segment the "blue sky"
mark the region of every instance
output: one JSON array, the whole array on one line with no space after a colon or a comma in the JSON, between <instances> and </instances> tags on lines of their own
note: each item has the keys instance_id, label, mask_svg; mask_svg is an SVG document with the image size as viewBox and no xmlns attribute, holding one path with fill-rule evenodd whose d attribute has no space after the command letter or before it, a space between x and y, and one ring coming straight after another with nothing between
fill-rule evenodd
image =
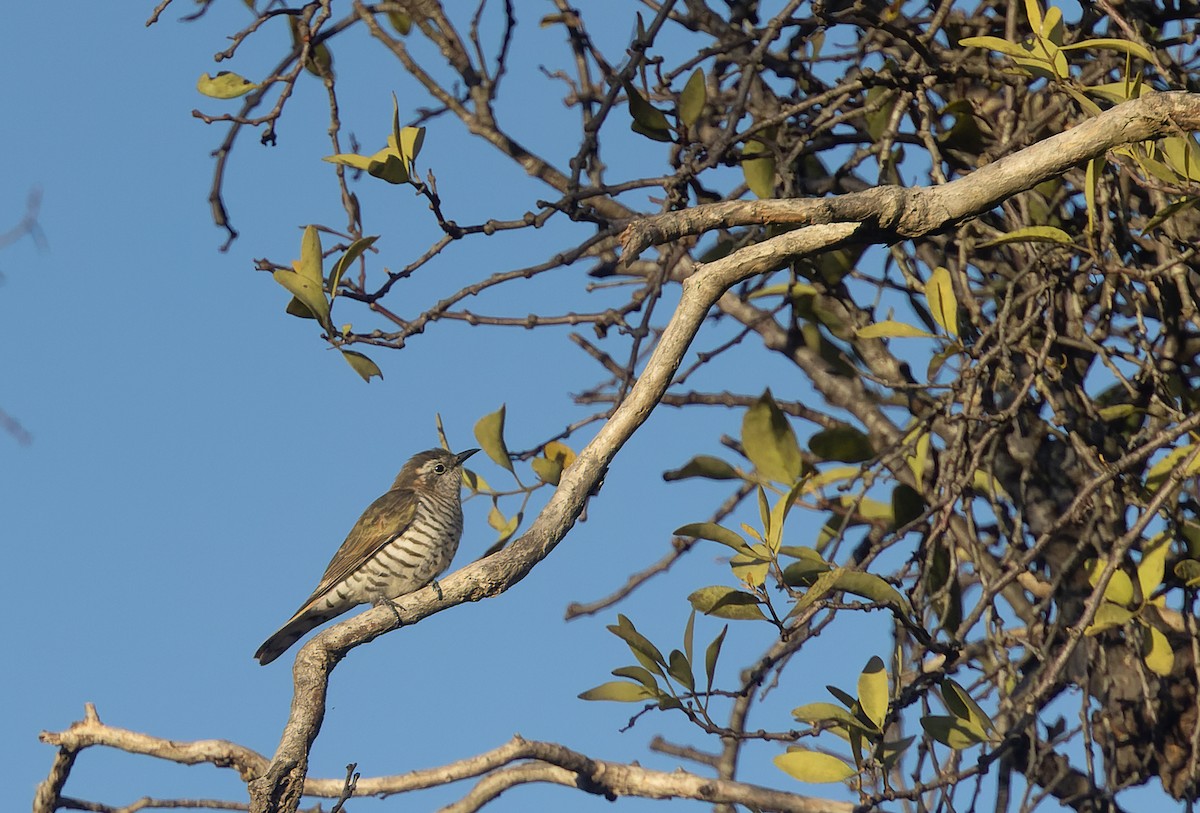
<instances>
[{"instance_id":1,"label":"blue sky","mask_svg":"<svg viewBox=\"0 0 1200 813\"><path fill-rule=\"evenodd\" d=\"M232 163L226 202L242 237L224 254L206 202L213 150L224 132L191 117L192 109L233 110L196 94L195 81L246 15L240 3L224 3L198 24L180 25L176 9L147 31L148 3L52 5L22 2L7 11L9 70L0 129L0 227L19 219L28 189L42 188L46 252L25 241L0 251L0 317L6 329L0 408L19 420L34 440L26 447L0 434L0 502L12 617L0 723L0 800L11 810L26 806L54 756L36 734L67 727L91 701L108 724L175 739L226 738L270 755L277 742L290 700L290 656L262 669L250 656L306 596L360 511L384 490L408 455L436 444L434 415L440 413L455 447L474 445L471 429L477 418L507 403L510 447L527 449L584 414L567 396L596 382L598 370L564 335L437 324L402 352L373 352L386 378L366 386L320 340L312 325L282 313L288 297L252 261L296 257L303 223L341 225L318 84L305 76L273 150L247 132ZM673 527L704 518L725 492L709 484L664 484L659 475L699 452L718 453L721 433L736 434L742 416L716 410L656 413L620 456L586 522L524 582L499 599L454 609L357 650L335 671L326 723L313 751L312 776L338 777L351 761L367 776L431 767L499 746L515 733L561 743L594 756L673 770L679 763L644 748L654 734L705 747L702 737L666 715L650 715L620 734L634 707L578 701L575 696L632 661L623 644L603 630L616 612L566 623L565 606L603 596L665 552ZM431 124L422 160L436 172L449 215L461 222L518 216L548 194L444 118ZM244 798L243 785L227 770L181 767L95 748L80 756L67 795L118 805L142 796ZM481 276L525 265L567 245L568 234L551 227L530 237L458 243L414 281L396 306L407 314ZM513 127L530 147L560 158L575 145L555 142L573 118L535 65L564 57L560 33L539 30L529 17L501 109L508 116L536 109L536 120ZM718 552L700 552L619 608L662 647L679 646L691 588L729 579ZM344 96L346 126L370 149L386 136L393 90L407 113L425 103L385 59L334 52L339 75L362 83ZM792 706L823 698L827 681L849 686L869 656L888 653L883 621L862 638L816 641L804 655L820 678L769 697L779 726ZM419 254L434 233L427 211L407 190L362 182L356 188L393 267ZM470 306L496 314L585 307L586 268L577 267ZM745 349L720 378L699 376L694 386L803 396L796 374ZM489 808L516 811L540 800L599 810L608 803L563 789L519 789ZM848 798L838 787L800 787L769 765L777 747L751 749L743 775L751 781ZM459 566L492 543L483 500L469 502ZM731 629L726 675L767 642L768 629ZM635 138L611 162L660 168L667 147ZM252 77L274 59L248 54L230 67ZM424 810L458 797L464 786L414 802ZM627 14L605 30L615 43L634 28ZM499 468L484 460L477 470L495 484L504 482ZM721 625L701 618L696 636L707 642ZM697 346L714 347L722 337L711 332Z\"/></svg>"}]
</instances>

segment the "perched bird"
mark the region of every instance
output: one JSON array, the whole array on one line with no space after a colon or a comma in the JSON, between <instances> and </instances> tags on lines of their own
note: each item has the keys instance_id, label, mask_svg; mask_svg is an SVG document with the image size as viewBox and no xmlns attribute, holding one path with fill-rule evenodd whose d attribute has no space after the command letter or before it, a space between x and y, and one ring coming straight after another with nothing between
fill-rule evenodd
<instances>
[{"instance_id":1,"label":"perched bird","mask_svg":"<svg viewBox=\"0 0 1200 813\"><path fill-rule=\"evenodd\" d=\"M458 546L463 526L461 502L462 465L478 448L455 454L438 448L416 454L402 468L388 492L374 501L360 517L332 559L315 591L286 624L263 643L254 656L263 665L272 662L308 631L362 603L380 604L423 588L449 567Z\"/></svg>"}]
</instances>

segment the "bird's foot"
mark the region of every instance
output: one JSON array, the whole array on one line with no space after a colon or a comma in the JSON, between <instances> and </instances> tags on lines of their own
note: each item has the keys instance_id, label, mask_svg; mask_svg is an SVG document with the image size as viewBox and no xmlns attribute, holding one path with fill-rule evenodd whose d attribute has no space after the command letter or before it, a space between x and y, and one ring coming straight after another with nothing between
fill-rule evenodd
<instances>
[{"instance_id":1,"label":"bird's foot","mask_svg":"<svg viewBox=\"0 0 1200 813\"><path fill-rule=\"evenodd\" d=\"M405 626L405 622L401 616L395 603L389 598L384 598L378 603L385 605L392 610L396 620L398 628Z\"/></svg>"},{"instance_id":2,"label":"bird's foot","mask_svg":"<svg viewBox=\"0 0 1200 813\"><path fill-rule=\"evenodd\" d=\"M439 583L435 578L431 584L437 595L439 601L444 599L443 593Z\"/></svg>"}]
</instances>

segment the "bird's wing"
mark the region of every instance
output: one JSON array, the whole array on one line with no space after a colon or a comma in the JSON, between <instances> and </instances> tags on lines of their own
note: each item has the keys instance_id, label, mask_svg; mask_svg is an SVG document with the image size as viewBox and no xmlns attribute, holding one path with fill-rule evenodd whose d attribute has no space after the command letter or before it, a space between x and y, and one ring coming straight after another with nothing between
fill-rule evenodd
<instances>
[{"instance_id":1,"label":"bird's wing","mask_svg":"<svg viewBox=\"0 0 1200 813\"><path fill-rule=\"evenodd\" d=\"M301 614L315 600L346 579L410 526L416 514L417 499L412 489L398 488L389 491L374 501L362 514L330 562L319 584L297 614Z\"/></svg>"}]
</instances>

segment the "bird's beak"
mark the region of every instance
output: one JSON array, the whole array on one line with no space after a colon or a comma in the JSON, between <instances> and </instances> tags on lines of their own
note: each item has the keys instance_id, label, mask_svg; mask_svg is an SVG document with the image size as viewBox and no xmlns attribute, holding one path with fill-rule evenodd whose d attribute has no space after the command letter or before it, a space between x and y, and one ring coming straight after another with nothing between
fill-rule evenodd
<instances>
[{"instance_id":1,"label":"bird's beak","mask_svg":"<svg viewBox=\"0 0 1200 813\"><path fill-rule=\"evenodd\" d=\"M456 465L460 466L469 458L481 450L477 448L473 448L457 454L455 457Z\"/></svg>"}]
</instances>

